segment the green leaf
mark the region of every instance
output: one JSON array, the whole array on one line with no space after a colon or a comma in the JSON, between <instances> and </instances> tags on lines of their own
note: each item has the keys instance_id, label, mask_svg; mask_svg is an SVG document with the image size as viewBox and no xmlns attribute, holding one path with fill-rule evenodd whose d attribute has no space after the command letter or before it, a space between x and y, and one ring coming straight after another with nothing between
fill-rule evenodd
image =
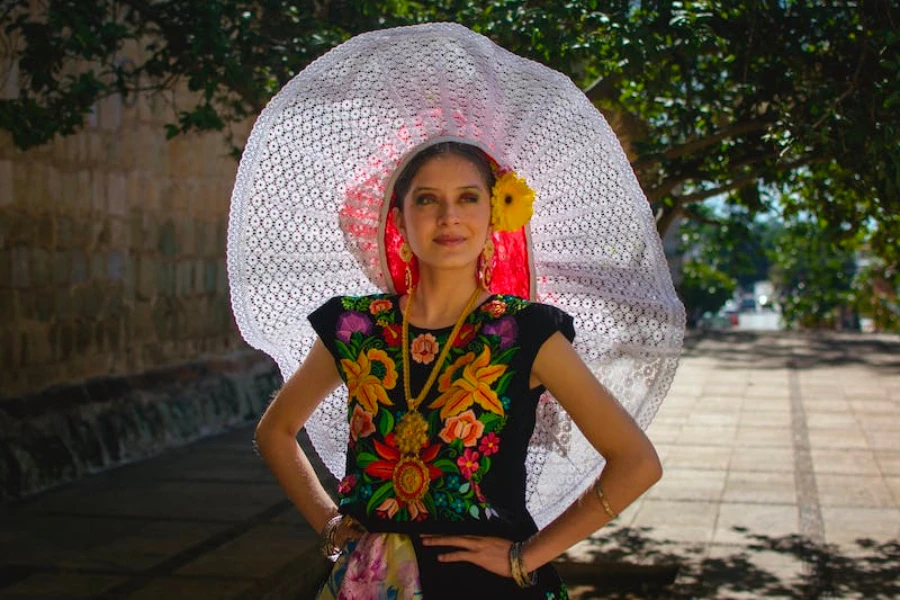
<instances>
[{"instance_id":1,"label":"green leaf","mask_svg":"<svg viewBox=\"0 0 900 600\"><path fill-rule=\"evenodd\" d=\"M386 499L390 496L393 490L393 482L386 482L375 491L369 500L366 506L366 512L370 514Z\"/></svg>"},{"instance_id":2,"label":"green leaf","mask_svg":"<svg viewBox=\"0 0 900 600\"><path fill-rule=\"evenodd\" d=\"M370 464L379 460L379 457L372 453L368 452L361 452L357 454L356 464L360 469L364 469Z\"/></svg>"}]
</instances>

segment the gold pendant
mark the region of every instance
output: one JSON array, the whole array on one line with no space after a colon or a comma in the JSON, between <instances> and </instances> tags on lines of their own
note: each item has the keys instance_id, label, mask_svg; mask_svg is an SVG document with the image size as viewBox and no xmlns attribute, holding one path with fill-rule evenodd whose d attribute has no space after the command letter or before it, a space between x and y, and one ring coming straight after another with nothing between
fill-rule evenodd
<instances>
[{"instance_id":1,"label":"gold pendant","mask_svg":"<svg viewBox=\"0 0 900 600\"><path fill-rule=\"evenodd\" d=\"M402 455L418 456L422 448L427 442L428 424L421 415L416 411L410 411L405 414L395 428L395 435L397 442L397 446Z\"/></svg>"},{"instance_id":2,"label":"gold pendant","mask_svg":"<svg viewBox=\"0 0 900 600\"><path fill-rule=\"evenodd\" d=\"M394 469L392 478L396 496L401 501L409 504L419 500L427 493L430 483L429 470L419 458L414 456L408 456L400 459Z\"/></svg>"}]
</instances>

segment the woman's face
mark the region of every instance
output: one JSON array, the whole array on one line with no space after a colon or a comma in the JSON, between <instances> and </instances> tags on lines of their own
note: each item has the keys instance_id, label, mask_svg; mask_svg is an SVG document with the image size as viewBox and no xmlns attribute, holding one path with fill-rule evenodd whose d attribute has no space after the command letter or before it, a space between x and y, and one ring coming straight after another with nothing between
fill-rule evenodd
<instances>
[{"instance_id":1,"label":"woman's face","mask_svg":"<svg viewBox=\"0 0 900 600\"><path fill-rule=\"evenodd\" d=\"M490 191L480 170L472 162L458 155L450 153L436 156L423 164L413 178L406 196L402 199L403 212L393 209L395 222L422 266L438 269L456 269L469 267L473 269L488 237L490 218Z\"/></svg>"}]
</instances>

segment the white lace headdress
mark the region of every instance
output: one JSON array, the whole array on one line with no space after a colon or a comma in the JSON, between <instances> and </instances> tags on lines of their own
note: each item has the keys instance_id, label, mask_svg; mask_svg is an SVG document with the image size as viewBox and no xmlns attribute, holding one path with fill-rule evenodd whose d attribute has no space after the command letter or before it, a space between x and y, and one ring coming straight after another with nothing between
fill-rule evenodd
<instances>
[{"instance_id":1,"label":"white lace headdress","mask_svg":"<svg viewBox=\"0 0 900 600\"><path fill-rule=\"evenodd\" d=\"M358 295L392 290L391 276L383 271L385 192L396 167L417 150L439 138L466 140L486 150L501 166L518 172L536 192L534 216L527 227L534 299L558 306L575 317L576 348L588 365L642 427L649 425L673 379L683 338L684 310L675 294L650 209L620 145L602 115L565 75L509 52L460 25L439 23L376 31L354 37L310 64L274 97L258 118L244 151L233 192L228 237L228 268L235 319L247 343L273 356L286 380L294 372L316 338L305 317L332 295ZM597 477L604 462L555 401L545 395L527 459L527 503L539 527L551 521ZM335 476L343 477L348 436L345 389L330 395L305 425L316 451Z\"/></svg>"}]
</instances>

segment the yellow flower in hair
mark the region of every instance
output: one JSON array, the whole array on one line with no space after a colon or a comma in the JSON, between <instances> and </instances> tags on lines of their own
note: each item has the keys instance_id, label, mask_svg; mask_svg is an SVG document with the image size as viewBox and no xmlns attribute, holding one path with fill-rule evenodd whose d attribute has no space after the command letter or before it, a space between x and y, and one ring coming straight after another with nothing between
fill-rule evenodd
<instances>
[{"instance_id":1,"label":"yellow flower in hair","mask_svg":"<svg viewBox=\"0 0 900 600\"><path fill-rule=\"evenodd\" d=\"M494 231L517 231L529 221L533 213L533 204L535 197L535 193L522 178L510 171L501 176L495 184L492 191L491 206L491 224Z\"/></svg>"}]
</instances>

